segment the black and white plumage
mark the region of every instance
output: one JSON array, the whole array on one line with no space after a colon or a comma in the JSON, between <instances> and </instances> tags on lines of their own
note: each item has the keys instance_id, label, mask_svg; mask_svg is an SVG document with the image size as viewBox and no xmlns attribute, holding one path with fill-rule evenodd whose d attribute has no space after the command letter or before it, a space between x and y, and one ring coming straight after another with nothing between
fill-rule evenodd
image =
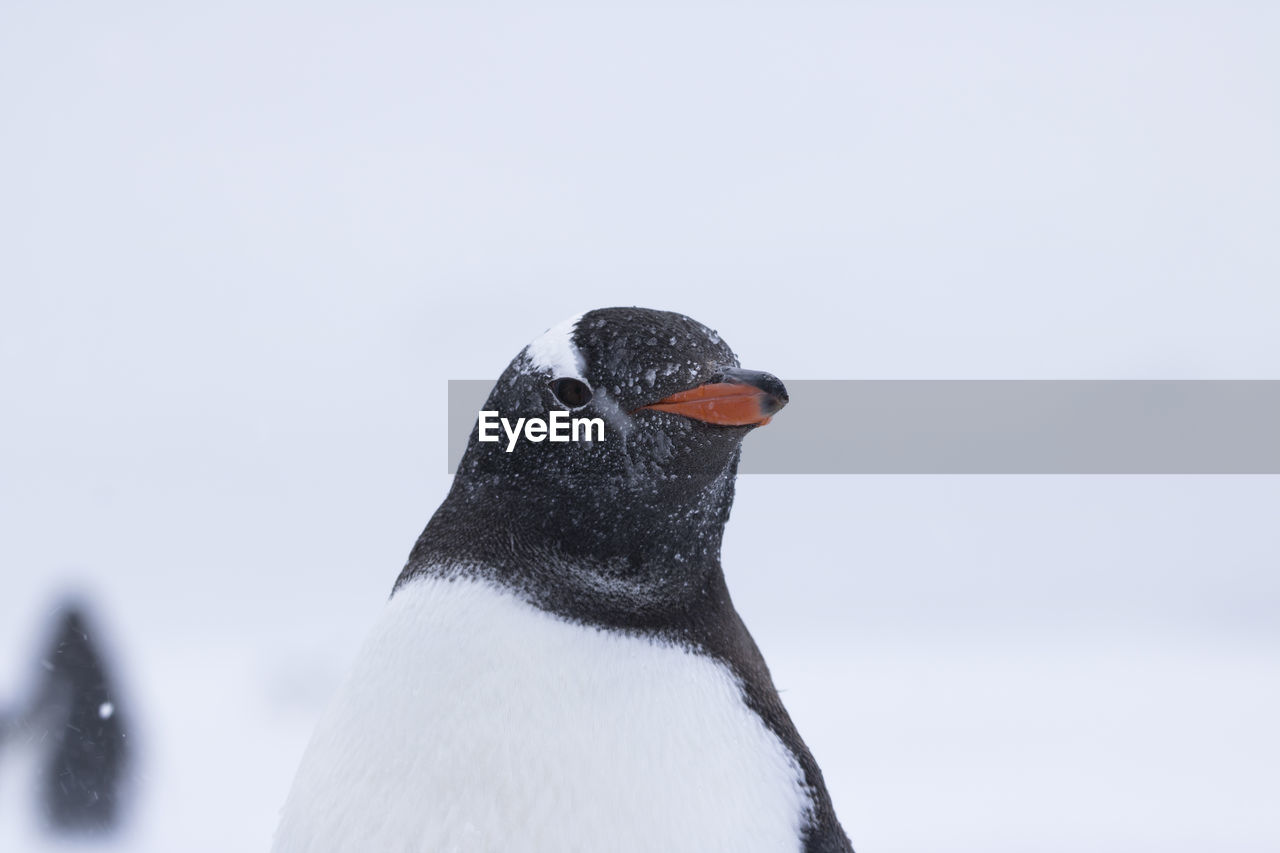
<instances>
[{"instance_id":1,"label":"black and white plumage","mask_svg":"<svg viewBox=\"0 0 1280 853\"><path fill-rule=\"evenodd\" d=\"M632 308L596 310L556 326L523 350L499 378L485 406L507 417L544 417L556 407L606 421L605 440L588 443L481 443L474 431L450 493L415 545L378 626L307 748L275 839L278 853L369 850L851 851L816 764L781 703L763 659L732 604L720 565L721 539L732 503L741 439L786 402L786 390L773 376L741 370L733 351L712 330L680 314Z\"/></svg>"}]
</instances>

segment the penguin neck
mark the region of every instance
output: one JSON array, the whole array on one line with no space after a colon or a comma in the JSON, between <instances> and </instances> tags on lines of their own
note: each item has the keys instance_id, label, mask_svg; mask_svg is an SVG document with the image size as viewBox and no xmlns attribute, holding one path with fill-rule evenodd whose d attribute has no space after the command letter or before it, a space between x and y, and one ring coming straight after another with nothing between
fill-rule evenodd
<instances>
[{"instance_id":1,"label":"penguin neck","mask_svg":"<svg viewBox=\"0 0 1280 853\"><path fill-rule=\"evenodd\" d=\"M735 492L736 454L731 464L709 480L695 483L677 476L641 483L613 482L592 488L580 482L532 482L498 475L459 477L416 544L395 588L420 575L478 574L514 590L544 607L583 621L620 627L660 629L688 621L691 609L728 600L720 564L721 542Z\"/></svg>"}]
</instances>

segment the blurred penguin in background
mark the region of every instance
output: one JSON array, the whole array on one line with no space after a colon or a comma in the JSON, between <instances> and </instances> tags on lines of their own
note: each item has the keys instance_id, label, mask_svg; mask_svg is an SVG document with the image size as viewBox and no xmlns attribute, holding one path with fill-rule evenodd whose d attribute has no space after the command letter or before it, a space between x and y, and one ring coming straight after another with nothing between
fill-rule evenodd
<instances>
[{"instance_id":1,"label":"blurred penguin in background","mask_svg":"<svg viewBox=\"0 0 1280 853\"><path fill-rule=\"evenodd\" d=\"M26 702L21 702L7 715L0 715L0 742L8 753L18 749L34 749L38 774L31 786L37 791L42 822L54 835L91 836L111 833L121 824L127 792L125 782L133 748L126 717L121 712L119 698L103 659L101 638L94 630L81 602L67 601L53 613L51 637L40 658L36 686Z\"/></svg>"}]
</instances>

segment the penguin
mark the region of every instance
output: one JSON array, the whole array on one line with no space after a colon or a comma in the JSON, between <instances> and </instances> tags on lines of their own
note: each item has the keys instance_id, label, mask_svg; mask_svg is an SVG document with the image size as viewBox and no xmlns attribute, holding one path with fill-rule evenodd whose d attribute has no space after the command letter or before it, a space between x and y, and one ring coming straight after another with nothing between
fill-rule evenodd
<instances>
[{"instance_id":1,"label":"penguin","mask_svg":"<svg viewBox=\"0 0 1280 853\"><path fill-rule=\"evenodd\" d=\"M484 407L508 418L545 418L556 410L605 422L590 441L481 442L474 429L448 494L414 545L384 611L304 752L281 814L273 849L278 853L358 851L779 851L852 853L817 764L788 716L759 650L732 604L719 558L744 437L788 403L785 385L769 373L742 369L735 353L713 330L681 314L638 308L606 308L583 313L551 328L519 352L496 382Z\"/></svg>"},{"instance_id":2,"label":"penguin","mask_svg":"<svg viewBox=\"0 0 1280 853\"><path fill-rule=\"evenodd\" d=\"M133 744L128 717L102 652L101 642L83 603L69 599L54 611L53 634L39 663L37 684L29 697L8 714L0 713L0 747L10 738L19 747L30 747L37 753L38 775L36 781L41 821L50 834L67 837L100 837L116 832L121 827L130 797Z\"/></svg>"}]
</instances>

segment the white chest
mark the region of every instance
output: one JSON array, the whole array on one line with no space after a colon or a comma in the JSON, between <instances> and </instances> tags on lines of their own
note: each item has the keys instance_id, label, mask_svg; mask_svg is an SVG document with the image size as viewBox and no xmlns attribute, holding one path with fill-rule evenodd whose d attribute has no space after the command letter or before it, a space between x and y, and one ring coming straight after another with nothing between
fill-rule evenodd
<instances>
[{"instance_id":1,"label":"white chest","mask_svg":"<svg viewBox=\"0 0 1280 853\"><path fill-rule=\"evenodd\" d=\"M567 623L483 582L422 578L397 592L307 749L284 810L275 845L277 853L350 851L797 851L807 801L796 761L744 702L736 682L725 666L673 646Z\"/></svg>"}]
</instances>

